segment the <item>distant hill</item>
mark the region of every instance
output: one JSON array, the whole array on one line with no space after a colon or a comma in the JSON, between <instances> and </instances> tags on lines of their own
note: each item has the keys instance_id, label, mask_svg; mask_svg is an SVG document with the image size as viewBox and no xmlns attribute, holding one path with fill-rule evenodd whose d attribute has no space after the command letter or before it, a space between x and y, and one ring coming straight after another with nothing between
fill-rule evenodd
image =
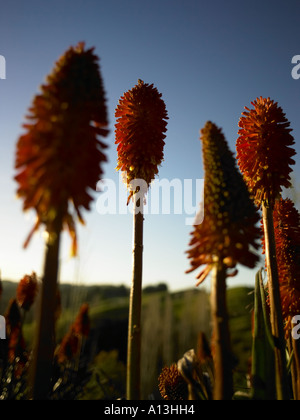
<instances>
[{"instance_id":1,"label":"distant hill","mask_svg":"<svg viewBox=\"0 0 300 420\"><path fill-rule=\"evenodd\" d=\"M114 308L120 304L127 307L129 303L130 288L124 285L74 285L65 283L59 284L62 312L64 314L63 319L67 320L71 322L82 304L87 302L92 309L94 310L98 308L106 308L109 306ZM3 280L2 283L2 293L0 296L0 315L5 315L11 299L15 298L18 282ZM146 296L155 293L168 293L168 286L164 283L159 283L155 285L146 286L143 290L143 295ZM35 318L36 308L36 302L26 316L26 323L28 324L33 322ZM60 328L63 333L65 328Z\"/></svg>"}]
</instances>

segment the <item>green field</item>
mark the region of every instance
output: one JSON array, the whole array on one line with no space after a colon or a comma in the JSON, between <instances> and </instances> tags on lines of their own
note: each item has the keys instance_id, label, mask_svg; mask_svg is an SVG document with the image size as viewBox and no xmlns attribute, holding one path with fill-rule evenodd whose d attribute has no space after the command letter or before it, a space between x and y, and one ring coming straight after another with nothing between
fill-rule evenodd
<instances>
[{"instance_id":1,"label":"green field","mask_svg":"<svg viewBox=\"0 0 300 420\"><path fill-rule=\"evenodd\" d=\"M75 317L81 303L86 302L90 304L91 331L87 347L89 356L90 378L81 394L80 398L87 399L111 399L123 397L125 390L126 361L129 290L122 286L102 286L84 287L61 285L62 313L57 324L57 342L59 343L68 330ZM142 399L160 398L157 386L157 380L162 368L178 361L186 351L196 347L199 333L203 331L210 340L211 332L209 294L203 290L193 289L175 293L170 293L164 286L145 289L143 297L142 326ZM232 348L235 362L234 373L236 390L244 390L247 386L247 376L251 354L251 310L253 306L253 295L250 288L243 287L236 287L228 290L228 305L232 343ZM34 307L27 318L24 328L24 334L27 344L31 345L35 327L34 318ZM13 297L16 284L4 282L4 291L1 303L1 311L8 302L9 298Z\"/></svg>"}]
</instances>

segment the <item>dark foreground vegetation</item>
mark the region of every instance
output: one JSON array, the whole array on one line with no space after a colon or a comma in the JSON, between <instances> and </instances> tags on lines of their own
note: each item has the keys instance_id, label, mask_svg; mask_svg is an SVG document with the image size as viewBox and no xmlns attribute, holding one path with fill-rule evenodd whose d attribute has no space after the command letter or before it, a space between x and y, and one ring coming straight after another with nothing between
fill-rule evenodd
<instances>
[{"instance_id":1,"label":"dark foreground vegetation","mask_svg":"<svg viewBox=\"0 0 300 420\"><path fill-rule=\"evenodd\" d=\"M124 397L126 384L126 372L129 290L126 286L77 286L62 283L60 287L61 295L61 314L57 322L57 345L61 342L68 332L82 302L88 303L91 328L84 347L85 358L82 376L78 378L78 386L69 393L64 390L63 398L90 399L115 399ZM200 289L192 289L174 293L169 292L167 287L164 283L143 288L142 335L142 395L143 399L153 398L162 399L158 387L158 378L164 366L169 366L178 361L186 351L196 348L199 333L203 331L210 340L211 331L209 294ZM248 370L251 354L251 311L253 307L253 294L251 288L237 287L228 290L228 301L234 358L235 391L243 391L247 388ZM36 305L34 305L27 315L23 329L25 342L28 348L32 346L35 328L35 319ZM4 281L0 310L3 315L10 302L16 293L17 283Z\"/></svg>"}]
</instances>

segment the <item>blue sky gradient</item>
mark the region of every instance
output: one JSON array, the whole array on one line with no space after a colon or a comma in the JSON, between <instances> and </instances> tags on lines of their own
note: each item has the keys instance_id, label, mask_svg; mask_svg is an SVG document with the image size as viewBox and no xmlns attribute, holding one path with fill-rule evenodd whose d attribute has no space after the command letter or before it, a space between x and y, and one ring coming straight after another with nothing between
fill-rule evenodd
<instances>
[{"instance_id":1,"label":"blue sky gradient","mask_svg":"<svg viewBox=\"0 0 300 420\"><path fill-rule=\"evenodd\" d=\"M3 279L17 280L34 271L41 275L43 268L43 237L35 234L27 250L23 250L22 245L34 222L34 213L22 213L22 202L15 197L17 185L13 180L16 141L23 131L22 125L33 98L57 59L72 45L84 40L89 48L93 46L99 57L109 110L110 134L107 140L109 161L105 166L105 177L119 183L119 176L115 171L117 156L114 140L114 111L121 95L136 84L139 78L156 86L163 96L169 115L164 161L159 173L160 179L195 179L203 177L203 171L199 131L209 119L222 128L231 149L234 153L239 119L244 108L258 96L270 97L280 104L292 125L298 154L300 130L300 81L292 78L292 57L300 53L299 20L300 5L298 0L254 0L250 1L224 0L138 0L32 0L24 1L10 0L1 6L0 27L0 54L6 58L6 80L0 80L0 185L1 189L0 248L0 267ZM61 258L61 280L76 283L110 283L131 285L132 215L99 215L95 203L100 193L95 194L95 201L91 212L85 214L86 226L78 227L80 256L74 260L69 258L70 238L64 234ZM184 274L189 267L185 252L188 248L191 226L185 226L186 215L147 215L145 222L144 285L165 281L173 291L195 286L195 274ZM241 269L239 274L230 284L254 284L255 270ZM299 160L296 155L294 179L296 187L299 173Z\"/></svg>"}]
</instances>

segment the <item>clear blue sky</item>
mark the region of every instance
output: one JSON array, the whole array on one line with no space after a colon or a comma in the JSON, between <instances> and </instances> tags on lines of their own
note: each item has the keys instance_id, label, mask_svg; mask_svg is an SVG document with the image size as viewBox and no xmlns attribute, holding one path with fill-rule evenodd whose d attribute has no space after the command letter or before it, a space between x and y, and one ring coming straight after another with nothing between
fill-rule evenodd
<instances>
[{"instance_id":1,"label":"clear blue sky","mask_svg":"<svg viewBox=\"0 0 300 420\"><path fill-rule=\"evenodd\" d=\"M232 0L51 0L10 0L1 4L0 27L0 54L6 58L6 80L0 80L0 184L1 188L0 249L0 268L4 279L18 280L25 274L35 271L41 276L43 264L43 239L37 234L26 251L22 245L33 224L33 214L23 214L21 201L15 198L16 184L13 180L16 141L23 131L22 124L33 97L58 58L70 46L85 40L87 47L95 46L95 51L101 60L101 68L109 107L110 135L106 140L109 145L109 163L105 165L105 177L118 181L118 175L115 171L117 156L114 141L114 111L120 96L135 85L139 78L155 85L162 94L170 116L165 149L165 160L160 170L160 178L185 180L203 178L203 171L199 131L209 119L222 127L231 149L234 153L239 119L243 108L258 96L270 97L279 102L291 123L299 153L300 121L300 81L291 78L292 56L300 54L299 16L300 12L299 0L254 0L250 1ZM70 240L66 234L63 238L61 280L69 282L131 284L132 215L114 215L100 216L96 210L95 202L92 211L85 214L87 225L79 230L79 243L80 257L74 260L69 259ZM194 287L196 274L184 275L189 266L186 255L191 227L185 225L185 215L148 215L145 220L144 285L165 281L172 290ZM253 283L255 271L242 270L229 284ZM296 156L295 179L299 173L299 160Z\"/></svg>"}]
</instances>

